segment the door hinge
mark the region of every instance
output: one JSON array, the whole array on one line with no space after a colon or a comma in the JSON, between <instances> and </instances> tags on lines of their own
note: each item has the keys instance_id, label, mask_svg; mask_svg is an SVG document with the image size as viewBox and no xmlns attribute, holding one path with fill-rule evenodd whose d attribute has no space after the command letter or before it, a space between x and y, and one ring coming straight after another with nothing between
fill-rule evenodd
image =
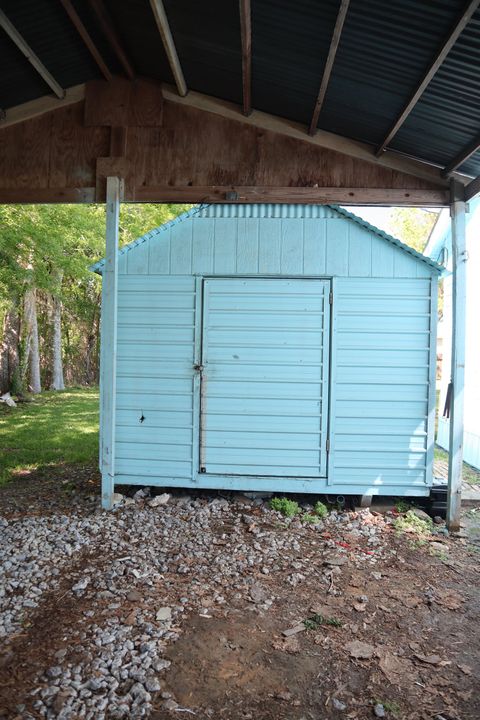
<instances>
[{"instance_id":1,"label":"door hinge","mask_svg":"<svg viewBox=\"0 0 480 720\"><path fill-rule=\"evenodd\" d=\"M326 441L326 452L329 453L330 451L330 441L328 438Z\"/></svg>"},{"instance_id":2,"label":"door hinge","mask_svg":"<svg viewBox=\"0 0 480 720\"><path fill-rule=\"evenodd\" d=\"M333 293L331 290L329 293L329 304L332 305L333 303Z\"/></svg>"}]
</instances>

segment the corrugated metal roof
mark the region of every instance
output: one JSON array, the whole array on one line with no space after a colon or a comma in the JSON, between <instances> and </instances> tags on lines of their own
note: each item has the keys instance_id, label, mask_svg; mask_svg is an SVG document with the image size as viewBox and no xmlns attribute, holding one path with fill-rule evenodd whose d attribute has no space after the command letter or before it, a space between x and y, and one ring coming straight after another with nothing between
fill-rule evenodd
<instances>
[{"instance_id":1,"label":"corrugated metal roof","mask_svg":"<svg viewBox=\"0 0 480 720\"><path fill-rule=\"evenodd\" d=\"M351 0L319 124L320 128L379 146L466 6L466 0L388 0ZM252 103L255 108L306 124L310 123L338 10L340 0L252 0ZM391 144L391 148L443 167L480 132L480 14L478 10ZM163 0L188 87L240 105L242 97L242 75L240 29L238 2L182 0ZM101 75L98 69L60 3L53 0L2 0L2 7L61 85L68 87ZM104 0L114 25L138 74L169 82L173 80L148 0ZM7 108L46 93L46 87L9 39L0 32L0 49L3 71L0 80L0 107ZM89 0L72 0L113 73L121 70L91 11ZM480 174L480 151L460 169L473 175Z\"/></svg>"},{"instance_id":2,"label":"corrugated metal roof","mask_svg":"<svg viewBox=\"0 0 480 720\"><path fill-rule=\"evenodd\" d=\"M364 220L358 216L338 206L332 205L276 204L208 204L195 207L159 227L152 230L120 249L119 254L123 255L149 239L167 230L196 215L213 218L237 217L248 218L320 218L340 216L352 221L420 261L425 263L439 273L443 273L443 267L438 264L430 258L418 252L411 247ZM91 271L101 274L105 263L104 258L90 267Z\"/></svg>"}]
</instances>

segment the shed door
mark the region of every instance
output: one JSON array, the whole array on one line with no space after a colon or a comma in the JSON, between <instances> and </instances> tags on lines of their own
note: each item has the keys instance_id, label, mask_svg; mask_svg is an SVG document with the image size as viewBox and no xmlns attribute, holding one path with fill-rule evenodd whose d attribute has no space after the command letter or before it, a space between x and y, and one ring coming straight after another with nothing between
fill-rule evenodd
<instances>
[{"instance_id":1,"label":"shed door","mask_svg":"<svg viewBox=\"0 0 480 720\"><path fill-rule=\"evenodd\" d=\"M326 445L328 412L329 304L329 281L308 279L216 278L204 280L204 299L201 392L200 445L200 471L212 474L301 477L326 477Z\"/></svg>"}]
</instances>

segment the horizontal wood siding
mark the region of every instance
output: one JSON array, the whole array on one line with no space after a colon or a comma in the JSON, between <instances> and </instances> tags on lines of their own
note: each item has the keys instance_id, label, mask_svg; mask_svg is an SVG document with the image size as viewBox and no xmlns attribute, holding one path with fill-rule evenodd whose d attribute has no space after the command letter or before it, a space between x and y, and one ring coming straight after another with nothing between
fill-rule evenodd
<instances>
[{"instance_id":1,"label":"horizontal wood siding","mask_svg":"<svg viewBox=\"0 0 480 720\"><path fill-rule=\"evenodd\" d=\"M329 478L334 485L401 486L424 484L426 480L428 401L430 364L430 279L408 279L394 278L387 280L367 278L349 279L337 280L335 302L336 339L335 343L336 383L332 413L332 465Z\"/></svg>"},{"instance_id":2,"label":"horizontal wood siding","mask_svg":"<svg viewBox=\"0 0 480 720\"><path fill-rule=\"evenodd\" d=\"M191 479L193 451L193 383L195 300L195 284L193 276L123 275L119 284L118 301L117 417L116 422L116 471L119 476L127 474ZM129 253L128 266L137 271L144 266L135 259L136 253ZM142 251L141 256L143 263L148 254Z\"/></svg>"}]
</instances>

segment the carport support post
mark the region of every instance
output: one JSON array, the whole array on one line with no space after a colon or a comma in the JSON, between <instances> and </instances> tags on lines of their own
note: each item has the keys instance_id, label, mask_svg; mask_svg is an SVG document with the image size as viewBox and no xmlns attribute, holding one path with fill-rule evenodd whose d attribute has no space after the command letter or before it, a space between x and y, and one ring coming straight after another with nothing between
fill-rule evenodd
<instances>
[{"instance_id":1,"label":"carport support post","mask_svg":"<svg viewBox=\"0 0 480 720\"><path fill-rule=\"evenodd\" d=\"M120 198L121 194L121 180L116 177L108 177L106 187L106 250L102 284L101 352L100 389L100 466L102 477L102 506L106 509L111 509L113 502L115 467L115 436L116 380L117 324L118 248Z\"/></svg>"},{"instance_id":2,"label":"carport support post","mask_svg":"<svg viewBox=\"0 0 480 720\"><path fill-rule=\"evenodd\" d=\"M466 204L464 200L464 187L452 180L451 189L452 263L453 282L452 293L452 339L451 380L452 386L450 411L449 442L448 492L447 509L447 526L450 531L458 531L460 527L463 449L464 415L464 383L466 312Z\"/></svg>"}]
</instances>

